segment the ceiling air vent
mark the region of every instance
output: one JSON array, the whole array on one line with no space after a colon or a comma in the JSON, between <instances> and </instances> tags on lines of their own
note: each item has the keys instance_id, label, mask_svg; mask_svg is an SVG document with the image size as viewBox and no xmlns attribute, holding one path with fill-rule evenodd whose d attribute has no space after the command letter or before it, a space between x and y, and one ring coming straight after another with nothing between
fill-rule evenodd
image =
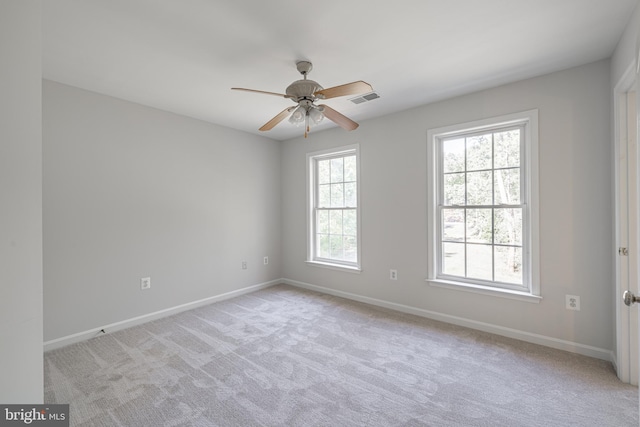
<instances>
[{"instance_id":1,"label":"ceiling air vent","mask_svg":"<svg viewBox=\"0 0 640 427\"><path fill-rule=\"evenodd\" d=\"M371 101L375 99L380 98L379 94L376 92L372 92L353 98L349 100L355 104L360 104L366 102Z\"/></svg>"}]
</instances>

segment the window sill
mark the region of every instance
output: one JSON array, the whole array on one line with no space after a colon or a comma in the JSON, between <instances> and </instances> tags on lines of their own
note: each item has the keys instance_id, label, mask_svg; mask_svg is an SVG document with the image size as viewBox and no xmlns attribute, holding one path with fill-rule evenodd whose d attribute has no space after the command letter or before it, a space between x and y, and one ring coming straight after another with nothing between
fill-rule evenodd
<instances>
[{"instance_id":1,"label":"window sill","mask_svg":"<svg viewBox=\"0 0 640 427\"><path fill-rule=\"evenodd\" d=\"M361 268L353 266L349 266L338 264L329 263L316 261L306 261L306 264L311 266L330 269L339 271L343 271L351 273L360 274Z\"/></svg>"},{"instance_id":2,"label":"window sill","mask_svg":"<svg viewBox=\"0 0 640 427\"><path fill-rule=\"evenodd\" d=\"M531 294L526 292L494 288L486 286L470 284L468 283L449 281L432 279L426 279L430 286L456 290L497 297L511 299L533 303L538 303L542 300L541 296Z\"/></svg>"}]
</instances>

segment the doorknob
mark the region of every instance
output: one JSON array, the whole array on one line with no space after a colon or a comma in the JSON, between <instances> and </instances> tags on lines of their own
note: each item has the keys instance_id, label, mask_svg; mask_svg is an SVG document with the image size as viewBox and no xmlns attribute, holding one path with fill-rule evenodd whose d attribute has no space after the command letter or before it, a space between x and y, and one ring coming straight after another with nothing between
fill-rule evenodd
<instances>
[{"instance_id":1,"label":"doorknob","mask_svg":"<svg viewBox=\"0 0 640 427\"><path fill-rule=\"evenodd\" d=\"M623 293L623 300L626 305L629 306L637 302L640 302L640 298L635 296L631 291L627 290Z\"/></svg>"}]
</instances>

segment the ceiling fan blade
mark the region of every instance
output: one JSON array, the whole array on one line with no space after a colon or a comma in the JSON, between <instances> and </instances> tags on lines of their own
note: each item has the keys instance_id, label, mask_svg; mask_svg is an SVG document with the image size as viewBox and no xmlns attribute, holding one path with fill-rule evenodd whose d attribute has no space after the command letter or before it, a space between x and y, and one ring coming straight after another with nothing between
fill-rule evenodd
<instances>
[{"instance_id":1,"label":"ceiling fan blade","mask_svg":"<svg viewBox=\"0 0 640 427\"><path fill-rule=\"evenodd\" d=\"M350 95L354 95L373 91L371 85L363 81L354 82L321 90L314 93L314 95L322 99L326 99L343 96Z\"/></svg>"},{"instance_id":2,"label":"ceiling fan blade","mask_svg":"<svg viewBox=\"0 0 640 427\"><path fill-rule=\"evenodd\" d=\"M265 124L260 128L259 127L259 131L266 131L270 130L278 124L287 117L292 110L297 107L293 106L295 107L290 107L284 110L277 115Z\"/></svg>"},{"instance_id":3,"label":"ceiling fan blade","mask_svg":"<svg viewBox=\"0 0 640 427\"><path fill-rule=\"evenodd\" d=\"M291 98L291 96L283 94L272 92L243 88L234 88L236 87L230 89L235 90L237 90L250 92L266 94L271 95L273 95L286 98Z\"/></svg>"},{"instance_id":4,"label":"ceiling fan blade","mask_svg":"<svg viewBox=\"0 0 640 427\"><path fill-rule=\"evenodd\" d=\"M325 117L334 122L344 129L350 131L356 129L359 125L359 124L333 109L325 105L319 105L323 109L322 111Z\"/></svg>"}]
</instances>

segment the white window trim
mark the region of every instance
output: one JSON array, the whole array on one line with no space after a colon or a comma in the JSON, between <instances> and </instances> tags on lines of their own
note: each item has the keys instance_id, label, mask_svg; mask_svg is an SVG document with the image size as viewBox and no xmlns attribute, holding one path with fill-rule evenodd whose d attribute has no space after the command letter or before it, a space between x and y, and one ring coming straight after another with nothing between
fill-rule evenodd
<instances>
[{"instance_id":1,"label":"white window trim","mask_svg":"<svg viewBox=\"0 0 640 427\"><path fill-rule=\"evenodd\" d=\"M361 272L361 220L360 197L361 192L360 173L360 159L359 144L355 144L307 153L306 171L307 187L307 254L306 263L309 265L342 271L357 273ZM356 175L357 189L356 196L357 204L356 208L357 228L357 259L355 263L342 263L338 261L318 260L314 259L315 231L314 202L316 173L314 171L314 163L318 158L339 156L349 154L355 154L356 158Z\"/></svg>"},{"instance_id":2,"label":"white window trim","mask_svg":"<svg viewBox=\"0 0 640 427\"><path fill-rule=\"evenodd\" d=\"M539 205L538 132L538 109L521 112L428 130L427 137L427 163L428 167L427 182L427 246L428 253L427 268L428 273L426 281L434 286L533 302L541 300L539 254ZM525 183L525 202L529 207L529 229L522 232L526 234L528 243L523 249L523 257L527 256L528 266L525 272L525 282L529 287L528 291L520 291L460 281L444 280L437 277L437 240L438 226L437 222L438 184L440 168L437 146L438 139L463 132L479 131L500 126L517 125L525 123L524 165Z\"/></svg>"}]
</instances>

